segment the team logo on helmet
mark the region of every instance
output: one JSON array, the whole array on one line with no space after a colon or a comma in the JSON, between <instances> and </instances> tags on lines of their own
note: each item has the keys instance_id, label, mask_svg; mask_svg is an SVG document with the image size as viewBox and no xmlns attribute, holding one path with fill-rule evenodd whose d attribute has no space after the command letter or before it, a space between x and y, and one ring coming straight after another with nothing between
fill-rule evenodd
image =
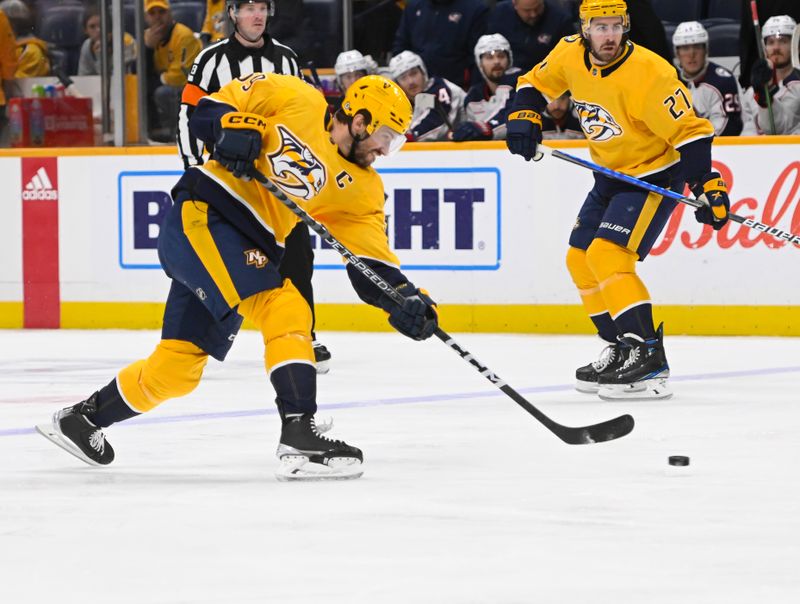
<instances>
[{"instance_id":1,"label":"team logo on helmet","mask_svg":"<svg viewBox=\"0 0 800 604\"><path fill-rule=\"evenodd\" d=\"M277 131L280 136L280 144L278 150L268 156L275 178L276 184L289 194L307 200L311 199L319 193L326 181L326 169L324 165L313 153L309 147L284 126L278 124Z\"/></svg>"},{"instance_id":2,"label":"team logo on helmet","mask_svg":"<svg viewBox=\"0 0 800 604\"><path fill-rule=\"evenodd\" d=\"M609 112L601 106L573 99L574 104L577 111L581 126L588 139L597 142L603 142L609 140L614 137L622 135L622 129L616 122Z\"/></svg>"}]
</instances>

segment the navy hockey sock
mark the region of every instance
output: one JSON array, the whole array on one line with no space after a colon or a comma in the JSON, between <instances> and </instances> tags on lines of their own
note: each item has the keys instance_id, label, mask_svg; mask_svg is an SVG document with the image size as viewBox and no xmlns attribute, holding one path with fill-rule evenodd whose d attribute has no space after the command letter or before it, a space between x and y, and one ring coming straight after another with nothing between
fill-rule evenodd
<instances>
[{"instance_id":1,"label":"navy hockey sock","mask_svg":"<svg viewBox=\"0 0 800 604\"><path fill-rule=\"evenodd\" d=\"M97 410L91 415L90 419L97 427L107 427L115 423L131 418L140 414L129 407L122 398L117 386L116 378L107 385L99 390L96 400Z\"/></svg>"},{"instance_id":2,"label":"navy hockey sock","mask_svg":"<svg viewBox=\"0 0 800 604\"><path fill-rule=\"evenodd\" d=\"M631 307L613 320L619 333L624 334L632 333L637 335L644 339L651 339L655 338L656 334L652 313L652 305L648 302Z\"/></svg>"},{"instance_id":3,"label":"navy hockey sock","mask_svg":"<svg viewBox=\"0 0 800 604\"><path fill-rule=\"evenodd\" d=\"M604 312L604 313L596 315L590 317L596 328L601 339L613 344L617 342L617 338L620 334L615 323L608 312Z\"/></svg>"},{"instance_id":4,"label":"navy hockey sock","mask_svg":"<svg viewBox=\"0 0 800 604\"><path fill-rule=\"evenodd\" d=\"M270 379L275 390L283 414L313 414L317 411L316 398L316 368L310 364L293 362L279 367L271 372Z\"/></svg>"}]
</instances>

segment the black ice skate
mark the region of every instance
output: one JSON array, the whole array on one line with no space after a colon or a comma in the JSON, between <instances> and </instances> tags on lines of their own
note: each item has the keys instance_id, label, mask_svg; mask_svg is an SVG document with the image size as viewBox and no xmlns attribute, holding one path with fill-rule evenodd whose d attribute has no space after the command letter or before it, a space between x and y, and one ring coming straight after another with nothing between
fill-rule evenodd
<instances>
[{"instance_id":1,"label":"black ice skate","mask_svg":"<svg viewBox=\"0 0 800 604\"><path fill-rule=\"evenodd\" d=\"M329 364L331 358L331 354L325 345L315 339L312 344L314 355L315 356L316 370L318 374L324 374L328 373L330 369Z\"/></svg>"},{"instance_id":2,"label":"black ice skate","mask_svg":"<svg viewBox=\"0 0 800 604\"><path fill-rule=\"evenodd\" d=\"M576 383L575 387L577 391L585 393L597 393L599 389L598 378L601 373L608 372L612 372L621 367L625 360L624 350L619 342L606 346L599 356L598 360L581 367L576 370Z\"/></svg>"},{"instance_id":3,"label":"black ice skate","mask_svg":"<svg viewBox=\"0 0 800 604\"><path fill-rule=\"evenodd\" d=\"M625 360L621 367L614 371L601 373L598 377L599 389L598 394L602 400L636 400L665 399L671 397L673 393L668 386L669 368L663 345L663 323L657 329L655 338L645 340L638 335L629 333L620 338L620 344L625 347Z\"/></svg>"},{"instance_id":4,"label":"black ice skate","mask_svg":"<svg viewBox=\"0 0 800 604\"><path fill-rule=\"evenodd\" d=\"M53 416L51 423L37 425L36 430L52 442L86 463L93 466L108 465L114 460L114 450L106 440L103 431L92 423L90 419L97 409L97 391L86 400L73 406L57 411Z\"/></svg>"},{"instance_id":5,"label":"black ice skate","mask_svg":"<svg viewBox=\"0 0 800 604\"><path fill-rule=\"evenodd\" d=\"M292 415L284 418L277 455L281 463L275 477L282 481L299 480L351 479L360 477L363 473L361 466L363 459L361 450L342 441L330 439L321 435L321 431L317 428L312 414Z\"/></svg>"}]
</instances>

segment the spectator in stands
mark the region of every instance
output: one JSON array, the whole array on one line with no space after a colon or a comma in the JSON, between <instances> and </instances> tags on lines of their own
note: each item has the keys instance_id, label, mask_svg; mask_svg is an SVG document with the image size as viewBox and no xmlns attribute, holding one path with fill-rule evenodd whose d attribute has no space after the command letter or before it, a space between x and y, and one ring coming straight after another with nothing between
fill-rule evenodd
<instances>
[{"instance_id":1,"label":"spectator in stands","mask_svg":"<svg viewBox=\"0 0 800 604\"><path fill-rule=\"evenodd\" d=\"M218 41L226 37L231 33L228 28L229 21L227 17L226 4L225 0L207 0L205 18L200 34L200 38L204 47L210 43Z\"/></svg>"},{"instance_id":2,"label":"spectator in stands","mask_svg":"<svg viewBox=\"0 0 800 604\"><path fill-rule=\"evenodd\" d=\"M377 72L377 65L370 55L364 56L359 50L350 50L340 53L337 57L334 69L336 76L337 85L343 97L351 85L360 78Z\"/></svg>"},{"instance_id":3,"label":"spectator in stands","mask_svg":"<svg viewBox=\"0 0 800 604\"><path fill-rule=\"evenodd\" d=\"M440 77L464 88L479 80L480 76L474 66L472 54L479 37L485 33L488 19L488 9L482 0L409 0L400 21L392 48L394 55L406 50L416 53L420 56L432 75Z\"/></svg>"},{"instance_id":4,"label":"spectator in stands","mask_svg":"<svg viewBox=\"0 0 800 604\"><path fill-rule=\"evenodd\" d=\"M630 31L628 36L631 41L654 52L670 63L672 59L669 46L663 24L655 12L649 0L626 0L630 22Z\"/></svg>"},{"instance_id":5,"label":"spectator in stands","mask_svg":"<svg viewBox=\"0 0 800 604\"><path fill-rule=\"evenodd\" d=\"M30 10L26 4L20 0L4 0L0 5L0 9L6 14L16 37L17 66L15 74L15 78L40 77L50 75L51 68L48 53L47 43L33 35L34 25Z\"/></svg>"},{"instance_id":6,"label":"spectator in stands","mask_svg":"<svg viewBox=\"0 0 800 604\"><path fill-rule=\"evenodd\" d=\"M750 76L752 87L752 97L758 106L756 110L756 126L758 131L769 134L800 134L800 69L794 68L791 56L792 37L798 24L788 14L769 17L762 30L762 34L766 52L766 59L758 59L753 65ZM771 116L766 97L766 88L771 99Z\"/></svg>"},{"instance_id":7,"label":"spectator in stands","mask_svg":"<svg viewBox=\"0 0 800 604\"><path fill-rule=\"evenodd\" d=\"M80 52L78 68L78 75L100 75L101 27L100 9L96 6L90 6L84 15L83 24L87 39L83 42ZM130 71L133 67L137 54L135 39L125 31L123 45L123 54L126 71ZM110 20L106 27L108 41L107 46L107 57L111 58L111 27Z\"/></svg>"},{"instance_id":8,"label":"spectator in stands","mask_svg":"<svg viewBox=\"0 0 800 604\"><path fill-rule=\"evenodd\" d=\"M183 87L187 81L187 76L194 60L201 48L200 42L186 25L174 22L168 0L144 0L146 28L144 32L144 44L146 48L149 135L152 140L159 142L175 142L178 113Z\"/></svg>"},{"instance_id":9,"label":"spectator in stands","mask_svg":"<svg viewBox=\"0 0 800 604\"><path fill-rule=\"evenodd\" d=\"M743 89L747 88L752 85L750 79L752 67L759 55L756 42L750 6L750 0L739 0L742 5L741 10L740 47L740 82ZM757 0L759 21L763 28L770 16L785 15L792 17L796 22L800 20L800 2L796 0Z\"/></svg>"},{"instance_id":10,"label":"spectator in stands","mask_svg":"<svg viewBox=\"0 0 800 604\"><path fill-rule=\"evenodd\" d=\"M476 64L483 78L483 82L478 82L471 86L465 99L464 121L455 128L452 137L454 141L505 139L506 117L514 97L517 78L520 73L518 68L513 67L513 53L509 42L503 35L495 33L482 36L476 45L474 53Z\"/></svg>"},{"instance_id":11,"label":"spectator in stands","mask_svg":"<svg viewBox=\"0 0 800 604\"><path fill-rule=\"evenodd\" d=\"M579 120L569 93L566 93L547 104L545 111L542 116L542 135L543 139L582 139L586 137L581 128Z\"/></svg>"},{"instance_id":12,"label":"spectator in stands","mask_svg":"<svg viewBox=\"0 0 800 604\"><path fill-rule=\"evenodd\" d=\"M19 95L19 88L15 78L15 74L17 62L16 49L16 40L11 26L5 13L0 9L0 147L7 147L6 134L6 105L9 98Z\"/></svg>"},{"instance_id":13,"label":"spectator in stands","mask_svg":"<svg viewBox=\"0 0 800 604\"><path fill-rule=\"evenodd\" d=\"M363 53L374 57L379 63L384 64L388 62L395 33L399 25L405 4L405 0L361 0L354 3L353 31L354 35L354 46Z\"/></svg>"},{"instance_id":14,"label":"spectator in stands","mask_svg":"<svg viewBox=\"0 0 800 604\"><path fill-rule=\"evenodd\" d=\"M431 141L448 140L461 119L465 92L455 84L442 77L429 77L425 64L420 56L410 51L403 51L391 59L389 66L391 76L405 92L414 107L411 125L405 137L410 141Z\"/></svg>"},{"instance_id":15,"label":"spectator in stands","mask_svg":"<svg viewBox=\"0 0 800 604\"><path fill-rule=\"evenodd\" d=\"M311 27L309 16L304 6L303 0L272 0L275 6L274 15L269 19L268 28L269 35L280 40L285 45L293 49L298 57L306 58L310 56L315 40L315 35ZM330 63L328 63L317 67L330 67Z\"/></svg>"},{"instance_id":16,"label":"spectator in stands","mask_svg":"<svg viewBox=\"0 0 800 604\"><path fill-rule=\"evenodd\" d=\"M693 21L680 23L672 36L672 41L680 76L691 92L694 110L698 116L709 120L714 127L716 136L737 136L741 134L743 126L741 103L742 96L736 79L731 72L717 64L708 60L709 34L700 22Z\"/></svg>"},{"instance_id":17,"label":"spectator in stands","mask_svg":"<svg viewBox=\"0 0 800 604\"><path fill-rule=\"evenodd\" d=\"M524 73L543 60L561 38L576 32L571 16L554 0L512 0L498 3L491 12L487 32L502 34L510 43L517 67Z\"/></svg>"}]
</instances>

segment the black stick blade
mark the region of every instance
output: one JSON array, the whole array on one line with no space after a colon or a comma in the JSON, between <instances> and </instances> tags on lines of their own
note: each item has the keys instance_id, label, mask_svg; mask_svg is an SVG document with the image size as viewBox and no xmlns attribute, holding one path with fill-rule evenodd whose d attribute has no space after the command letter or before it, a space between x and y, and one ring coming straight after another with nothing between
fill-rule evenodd
<instances>
[{"instance_id":1,"label":"black stick blade","mask_svg":"<svg viewBox=\"0 0 800 604\"><path fill-rule=\"evenodd\" d=\"M614 440L622 437L630 433L633 429L635 424L634 419L631 415L627 414L601 423L583 427L569 427L557 424L550 428L563 442L574 445L599 443Z\"/></svg>"}]
</instances>

